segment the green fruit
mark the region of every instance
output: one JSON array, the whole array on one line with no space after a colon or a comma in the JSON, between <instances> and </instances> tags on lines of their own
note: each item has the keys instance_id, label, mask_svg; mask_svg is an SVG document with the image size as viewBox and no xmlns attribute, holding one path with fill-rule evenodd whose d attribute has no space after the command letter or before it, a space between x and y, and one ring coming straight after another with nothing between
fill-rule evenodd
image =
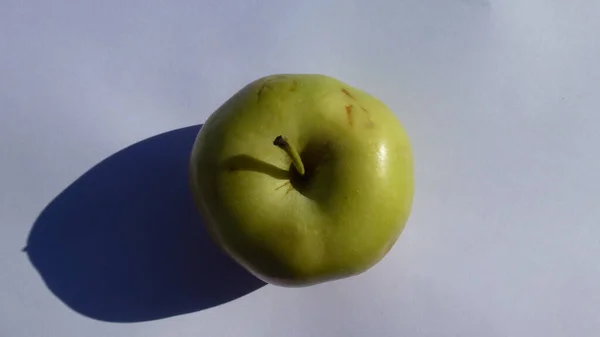
<instances>
[{"instance_id":1,"label":"green fruit","mask_svg":"<svg viewBox=\"0 0 600 337\"><path fill-rule=\"evenodd\" d=\"M191 184L195 199L210 234L222 249L253 274L269 283L284 286L306 286L360 274L378 263L396 242L409 217L414 193L413 160L409 140L399 120L382 102L365 92L328 76L308 74L268 75L248 84L222 105L209 117L197 136L191 156Z\"/></svg>"}]
</instances>

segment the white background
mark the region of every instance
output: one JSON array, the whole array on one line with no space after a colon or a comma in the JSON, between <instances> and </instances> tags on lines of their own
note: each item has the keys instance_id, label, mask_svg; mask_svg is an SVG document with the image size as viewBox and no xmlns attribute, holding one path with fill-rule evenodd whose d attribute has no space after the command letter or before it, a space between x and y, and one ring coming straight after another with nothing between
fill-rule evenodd
<instances>
[{"instance_id":1,"label":"white background","mask_svg":"<svg viewBox=\"0 0 600 337\"><path fill-rule=\"evenodd\" d=\"M0 337L61 336L289 336L598 336L600 332L600 151L600 62L600 1L513 0L297 1L29 1L3 0L0 7ZM280 73L326 73L372 93L389 105L405 125L414 146L417 188L412 216L397 245L382 262L362 276L312 287L292 290L268 285L230 302L185 314L123 323L96 318L71 308L51 291L23 248L42 209L90 168L125 147L166 131L202 123L212 111L244 84L266 74Z\"/></svg>"}]
</instances>

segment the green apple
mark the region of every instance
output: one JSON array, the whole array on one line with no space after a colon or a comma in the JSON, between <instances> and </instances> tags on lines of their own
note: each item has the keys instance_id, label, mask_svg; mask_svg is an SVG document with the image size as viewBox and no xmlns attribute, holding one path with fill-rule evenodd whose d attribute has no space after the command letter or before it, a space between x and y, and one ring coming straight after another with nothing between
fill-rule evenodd
<instances>
[{"instance_id":1,"label":"green apple","mask_svg":"<svg viewBox=\"0 0 600 337\"><path fill-rule=\"evenodd\" d=\"M212 238L231 257L256 276L269 283L282 286L306 286L357 275L371 268L385 256L398 239L409 217L414 194L413 158L408 137L399 120L381 101L369 94L329 76L314 74L280 74L263 77L248 84L220 106L206 121L195 140L190 162L191 184L196 203Z\"/></svg>"}]
</instances>

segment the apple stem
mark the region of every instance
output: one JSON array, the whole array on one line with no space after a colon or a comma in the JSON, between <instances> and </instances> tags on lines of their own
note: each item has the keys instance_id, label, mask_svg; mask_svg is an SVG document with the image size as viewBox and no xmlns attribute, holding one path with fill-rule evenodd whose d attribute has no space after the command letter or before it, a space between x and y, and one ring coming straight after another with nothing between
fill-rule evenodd
<instances>
[{"instance_id":1,"label":"apple stem","mask_svg":"<svg viewBox=\"0 0 600 337\"><path fill-rule=\"evenodd\" d=\"M279 147L282 149L291 157L293 165L301 176L304 176L305 172L305 169L300 156L298 152L291 146L286 138L280 135L274 139L273 144Z\"/></svg>"}]
</instances>

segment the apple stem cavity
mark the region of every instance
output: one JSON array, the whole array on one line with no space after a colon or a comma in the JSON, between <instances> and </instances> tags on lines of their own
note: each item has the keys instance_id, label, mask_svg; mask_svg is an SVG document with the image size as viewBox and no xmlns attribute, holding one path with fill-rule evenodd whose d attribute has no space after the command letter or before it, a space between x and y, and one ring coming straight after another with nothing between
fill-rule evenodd
<instances>
[{"instance_id":1,"label":"apple stem cavity","mask_svg":"<svg viewBox=\"0 0 600 337\"><path fill-rule=\"evenodd\" d=\"M296 149L291 146L286 138L280 135L281 136L277 136L273 142L273 145L277 146L284 150L288 154L292 160L292 162L297 171L301 176L305 176L305 170L304 165L299 154Z\"/></svg>"}]
</instances>

